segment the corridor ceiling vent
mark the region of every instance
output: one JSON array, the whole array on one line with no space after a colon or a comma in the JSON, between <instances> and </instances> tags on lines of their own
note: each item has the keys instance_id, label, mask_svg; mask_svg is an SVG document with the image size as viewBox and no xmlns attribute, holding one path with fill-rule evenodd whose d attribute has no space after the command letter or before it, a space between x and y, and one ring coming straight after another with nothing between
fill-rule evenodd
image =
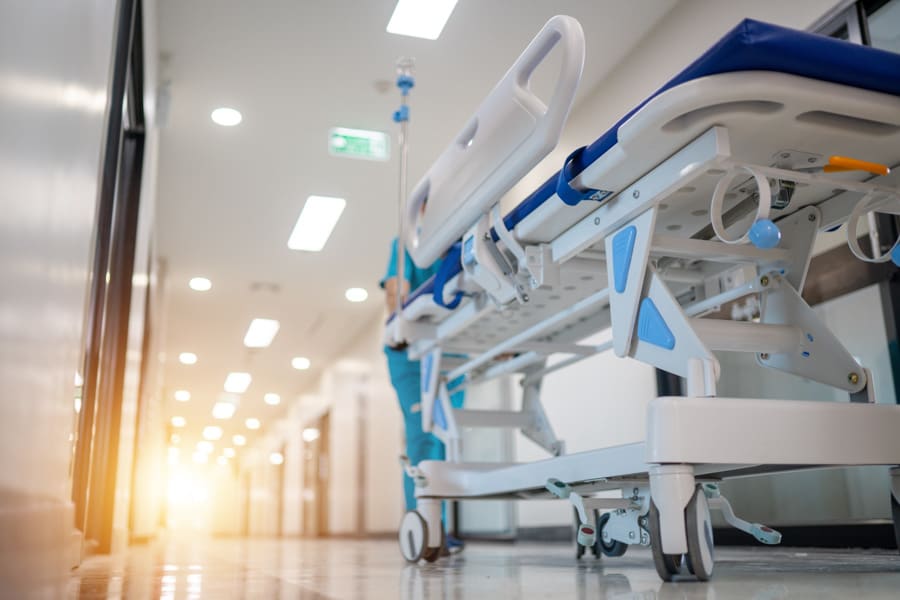
<instances>
[{"instance_id":1,"label":"corridor ceiling vent","mask_svg":"<svg viewBox=\"0 0 900 600\"><path fill-rule=\"evenodd\" d=\"M385 31L389 33L431 40L437 40L457 4L457 0L398 0L397 4Z\"/></svg>"},{"instance_id":2,"label":"corridor ceiling vent","mask_svg":"<svg viewBox=\"0 0 900 600\"><path fill-rule=\"evenodd\" d=\"M293 250L316 252L322 251L346 206L346 200L342 198L312 195L308 197L292 231L288 241L288 247Z\"/></svg>"},{"instance_id":3,"label":"corridor ceiling vent","mask_svg":"<svg viewBox=\"0 0 900 600\"><path fill-rule=\"evenodd\" d=\"M212 111L211 118L215 124L225 127L232 127L242 123L242 116L240 112L234 108L224 107L220 107Z\"/></svg>"}]
</instances>

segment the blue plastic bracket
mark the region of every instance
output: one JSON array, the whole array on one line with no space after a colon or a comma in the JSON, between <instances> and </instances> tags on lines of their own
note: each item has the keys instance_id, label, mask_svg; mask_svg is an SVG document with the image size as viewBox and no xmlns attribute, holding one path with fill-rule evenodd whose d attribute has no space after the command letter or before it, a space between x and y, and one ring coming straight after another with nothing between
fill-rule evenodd
<instances>
[{"instance_id":1,"label":"blue plastic bracket","mask_svg":"<svg viewBox=\"0 0 900 600\"><path fill-rule=\"evenodd\" d=\"M641 302L638 320L638 339L669 350L673 349L676 341L674 336L655 304L650 298L644 298Z\"/></svg>"},{"instance_id":2,"label":"blue plastic bracket","mask_svg":"<svg viewBox=\"0 0 900 600\"><path fill-rule=\"evenodd\" d=\"M601 201L610 196L613 192L593 189L579 190L572 187L569 183L576 175L574 172L574 164L586 147L581 147L572 152L566 159L563 167L560 171L557 179L556 192L557 196L567 205L574 206L586 199Z\"/></svg>"}]
</instances>

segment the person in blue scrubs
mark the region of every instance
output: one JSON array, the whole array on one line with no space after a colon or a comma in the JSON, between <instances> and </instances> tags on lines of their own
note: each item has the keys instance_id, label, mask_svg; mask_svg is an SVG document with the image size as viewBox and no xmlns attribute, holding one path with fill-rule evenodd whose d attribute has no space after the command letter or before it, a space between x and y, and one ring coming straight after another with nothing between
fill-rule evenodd
<instances>
[{"instance_id":1,"label":"person in blue scrubs","mask_svg":"<svg viewBox=\"0 0 900 600\"><path fill-rule=\"evenodd\" d=\"M405 347L384 347L391 382L397 394L404 420L406 443L406 454L413 466L424 460L445 460L445 449L443 443L431 433L423 431L421 413L421 384L420 361L409 360ZM397 305L397 293L405 299L411 291L417 289L436 273L440 265L440 260L426 269L417 267L408 253L404 252L404 281L398 284L397 273L398 242L394 237L386 272L379 285L386 291L386 301L389 312L393 313ZM404 490L406 510L415 510L416 505L414 481L404 471ZM458 392L451 397L451 404L457 408L462 407L464 393ZM447 547L453 549L461 546L461 542L447 535Z\"/></svg>"}]
</instances>

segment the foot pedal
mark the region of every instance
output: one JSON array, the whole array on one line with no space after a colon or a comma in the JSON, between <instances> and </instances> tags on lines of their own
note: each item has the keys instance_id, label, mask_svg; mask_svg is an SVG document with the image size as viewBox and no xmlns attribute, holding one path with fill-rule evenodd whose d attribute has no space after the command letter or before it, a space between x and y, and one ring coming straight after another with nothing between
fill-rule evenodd
<instances>
[{"instance_id":1,"label":"foot pedal","mask_svg":"<svg viewBox=\"0 0 900 600\"><path fill-rule=\"evenodd\" d=\"M702 488L709 501L709 507L720 510L726 522L737 529L747 533L763 544L772 545L781 544L782 534L776 530L759 523L751 523L736 516L728 500L722 496L717 484L703 483Z\"/></svg>"}]
</instances>

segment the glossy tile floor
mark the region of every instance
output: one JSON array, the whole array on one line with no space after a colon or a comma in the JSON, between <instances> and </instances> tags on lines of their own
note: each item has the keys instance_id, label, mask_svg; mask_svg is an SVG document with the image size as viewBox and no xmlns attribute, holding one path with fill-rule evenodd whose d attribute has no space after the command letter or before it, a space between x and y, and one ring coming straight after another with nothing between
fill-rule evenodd
<instances>
[{"instance_id":1,"label":"glossy tile floor","mask_svg":"<svg viewBox=\"0 0 900 600\"><path fill-rule=\"evenodd\" d=\"M717 548L716 572L711 583L682 582L662 584L657 578L648 550L636 549L617 559L574 561L572 547L560 544L469 544L464 553L431 565L413 566L403 563L393 540L304 540L172 539L134 548L121 558L91 557L73 574L68 591L70 599L174 599L178 598L247 599L391 599L536 598L695 599L750 598L760 600L787 598L831 599L862 598L900 598L900 555L893 551L843 551L761 547Z\"/></svg>"}]
</instances>

